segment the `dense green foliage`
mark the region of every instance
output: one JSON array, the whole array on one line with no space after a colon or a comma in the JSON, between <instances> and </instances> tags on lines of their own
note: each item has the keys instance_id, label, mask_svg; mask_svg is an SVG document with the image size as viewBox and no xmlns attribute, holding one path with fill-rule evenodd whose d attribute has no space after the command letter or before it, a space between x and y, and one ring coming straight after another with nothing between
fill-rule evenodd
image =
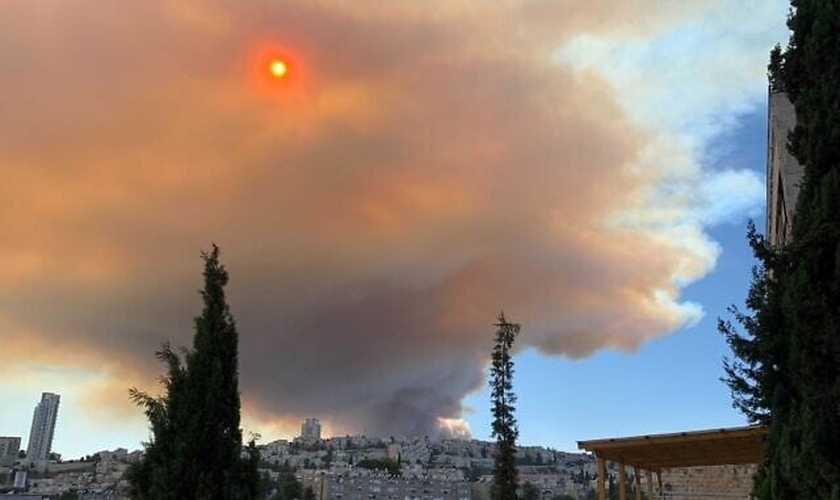
<instances>
[{"instance_id":1,"label":"dense green foliage","mask_svg":"<svg viewBox=\"0 0 840 500\"><path fill-rule=\"evenodd\" d=\"M491 359L491 391L493 420L492 425L492 435L496 440L496 448L494 458L493 483L491 489L491 500L517 500L518 475L515 463L516 441L518 437L517 423L514 415L516 398L512 382L514 371L514 364L510 353L514 340L520 329L520 325L507 322L502 312L498 319L495 343Z\"/></svg>"},{"instance_id":2,"label":"dense green foliage","mask_svg":"<svg viewBox=\"0 0 840 500\"><path fill-rule=\"evenodd\" d=\"M783 395L787 390L784 375L786 346L785 336L780 334L782 321L780 314L777 273L768 272L781 257L781 251L771 251L765 238L758 233L751 222L748 231L748 240L760 264L753 269L752 283L746 301L747 313L731 306L730 310L741 330L728 321L719 320L718 328L725 336L735 356L734 360L724 362L727 383L732 393L733 405L747 416L751 423L769 424L771 401L777 391Z\"/></svg>"},{"instance_id":3,"label":"dense green foliage","mask_svg":"<svg viewBox=\"0 0 840 500\"><path fill-rule=\"evenodd\" d=\"M130 390L131 398L144 409L151 425L152 439L146 446L144 458L129 470L131 496L136 499L173 500L195 499L210 500L252 499L256 497L259 480L256 469L258 453L252 440L244 458L240 425L240 401L238 389L238 334L223 293L229 276L219 261L219 249L214 245L211 252L202 254L204 265L203 313L195 319L195 333L192 349L184 351L184 362L166 343L156 356L167 365L167 372L163 379L164 395L155 398L135 389Z\"/></svg>"},{"instance_id":4,"label":"dense green foliage","mask_svg":"<svg viewBox=\"0 0 840 500\"><path fill-rule=\"evenodd\" d=\"M798 124L790 137L790 151L806 169L792 226L792 240L782 248L770 249L764 240L751 232L750 240L760 264L747 299L748 314L735 313L743 332L726 323L721 324L737 359L727 365L727 381L733 391L734 401L752 420L769 424L764 460L756 476L755 495L759 499L787 500L840 499L840 0L793 0L788 25L792 34L786 50L774 49L770 62L771 89L786 92L795 106Z\"/></svg>"}]
</instances>

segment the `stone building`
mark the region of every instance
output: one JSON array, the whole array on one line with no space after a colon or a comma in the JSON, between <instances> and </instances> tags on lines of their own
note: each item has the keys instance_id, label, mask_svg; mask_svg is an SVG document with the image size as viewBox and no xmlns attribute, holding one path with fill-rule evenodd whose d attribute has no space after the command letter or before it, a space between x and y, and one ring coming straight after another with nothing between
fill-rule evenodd
<instances>
[{"instance_id":1,"label":"stone building","mask_svg":"<svg viewBox=\"0 0 840 500\"><path fill-rule=\"evenodd\" d=\"M0 437L0 467L7 467L13 465L18 460L19 456L21 441L21 437Z\"/></svg>"},{"instance_id":2,"label":"stone building","mask_svg":"<svg viewBox=\"0 0 840 500\"><path fill-rule=\"evenodd\" d=\"M788 134L796 125L795 108L784 93L771 91L769 95L768 120L767 187L767 203L766 237L772 246L782 245L789 240L792 222L804 173L804 169L787 150Z\"/></svg>"}]
</instances>

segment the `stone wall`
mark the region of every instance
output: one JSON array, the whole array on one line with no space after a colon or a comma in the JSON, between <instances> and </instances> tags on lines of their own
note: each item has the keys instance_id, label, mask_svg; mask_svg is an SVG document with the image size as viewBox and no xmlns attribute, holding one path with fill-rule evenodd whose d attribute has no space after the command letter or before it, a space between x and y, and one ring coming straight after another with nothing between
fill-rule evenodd
<instances>
[{"instance_id":1,"label":"stone wall","mask_svg":"<svg viewBox=\"0 0 840 500\"><path fill-rule=\"evenodd\" d=\"M667 469L662 472L663 489L665 494L664 498L674 500L749 500L756 466L749 463L749 465L733 465Z\"/></svg>"}]
</instances>

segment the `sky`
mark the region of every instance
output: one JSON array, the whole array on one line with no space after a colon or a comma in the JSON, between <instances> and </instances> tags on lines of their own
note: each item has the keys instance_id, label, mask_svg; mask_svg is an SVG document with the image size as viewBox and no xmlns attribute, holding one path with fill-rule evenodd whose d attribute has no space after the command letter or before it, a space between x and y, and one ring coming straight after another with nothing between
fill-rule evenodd
<instances>
[{"instance_id":1,"label":"sky","mask_svg":"<svg viewBox=\"0 0 840 500\"><path fill-rule=\"evenodd\" d=\"M69 458L118 447L137 449L149 433L142 413L126 397L129 386L154 392L163 368L153 357L159 344L190 345L193 317L200 312L201 252L216 243L231 277L227 296L239 330L243 430L267 441L295 436L305 417L321 418L326 434L468 436L489 440L490 420L487 368L499 311L522 326L515 355L520 442L570 450L582 439L743 425L720 378L727 347L714 326L730 304L744 303L752 262L744 235L748 219L763 227L766 132L766 64L771 46L787 41L787 3L775 0L402 2L154 0L60 2L9 0L0 3L0 241L1 434L27 438L33 408L45 390L63 396L53 449ZM286 62L287 74L275 79L268 69L274 59Z\"/></svg>"}]
</instances>

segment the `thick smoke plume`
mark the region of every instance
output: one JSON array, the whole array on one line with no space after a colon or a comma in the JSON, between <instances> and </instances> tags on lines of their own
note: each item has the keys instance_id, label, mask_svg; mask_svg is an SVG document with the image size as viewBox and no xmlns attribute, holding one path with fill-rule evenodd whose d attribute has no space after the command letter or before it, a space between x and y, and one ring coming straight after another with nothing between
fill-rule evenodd
<instances>
[{"instance_id":1,"label":"thick smoke plume","mask_svg":"<svg viewBox=\"0 0 840 500\"><path fill-rule=\"evenodd\" d=\"M478 13L460 3L215 1L39 2L11 0L0 4L0 156L5 180L0 185L0 321L5 349L20 361L96 370L102 381L92 400L120 402L126 386L152 384L159 369L151 354L162 341L188 345L198 302L200 251L218 242L231 275L229 298L241 334L241 386L248 414L269 426L316 414L335 432L426 434L457 430L464 396L482 385L496 315L501 309L524 326L519 345L579 358L603 347L628 349L697 320L699 308L679 301L680 288L711 269L718 249L706 237L691 198L660 209L662 183L691 185L699 176L687 149L663 145L656 132L633 125L612 86L592 72L576 72L553 59L554 50L577 34L611 32L630 38L701 7L661 12L644 25L602 21L612 2L552 8L536 3L500 2ZM289 81L269 82L258 65L268 53L289 59Z\"/></svg>"}]
</instances>

